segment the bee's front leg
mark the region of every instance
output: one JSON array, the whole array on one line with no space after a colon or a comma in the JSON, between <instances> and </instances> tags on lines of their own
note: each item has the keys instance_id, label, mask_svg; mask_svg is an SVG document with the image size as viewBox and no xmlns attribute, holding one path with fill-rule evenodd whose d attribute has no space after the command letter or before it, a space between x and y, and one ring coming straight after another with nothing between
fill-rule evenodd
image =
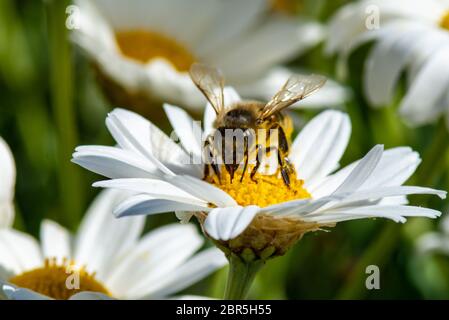
<instances>
[{"instance_id":1,"label":"bee's front leg","mask_svg":"<svg viewBox=\"0 0 449 320\"><path fill-rule=\"evenodd\" d=\"M204 143L204 151L206 154L206 159L210 159L210 165L208 160L206 164L205 163L204 172L204 178L206 178L209 176L210 168L211 166L212 168L220 183L221 183L221 178L220 171L218 165L216 161L216 155L212 146L214 144L211 142L211 138L210 135Z\"/></svg>"},{"instance_id":2,"label":"bee's front leg","mask_svg":"<svg viewBox=\"0 0 449 320\"><path fill-rule=\"evenodd\" d=\"M257 144L255 148L256 148L256 163L251 172L250 177L252 181L257 183L257 180L254 179L254 177L257 172L259 168L261 163L260 159L261 157L260 153L262 146L263 145Z\"/></svg>"}]
</instances>

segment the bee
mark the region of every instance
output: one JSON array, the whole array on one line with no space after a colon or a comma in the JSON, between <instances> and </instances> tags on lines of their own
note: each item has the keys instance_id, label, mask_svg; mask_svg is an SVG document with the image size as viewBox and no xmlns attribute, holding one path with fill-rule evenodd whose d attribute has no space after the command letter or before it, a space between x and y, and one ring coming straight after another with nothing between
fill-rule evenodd
<instances>
[{"instance_id":1,"label":"bee","mask_svg":"<svg viewBox=\"0 0 449 320\"><path fill-rule=\"evenodd\" d=\"M221 141L214 141L215 134L209 134L204 143L204 150L210 158L216 159L205 166L205 178L209 175L211 166L216 176L220 179L220 170L217 159L220 155L222 159L227 158L226 152L230 148L225 146L231 144L231 159L223 163L232 181L236 171L243 162L243 170L240 180L241 182L248 167L250 155L255 153L255 164L250 173L251 180L257 182L254 178L263 160L263 155L268 155L275 151L277 155L278 167L285 185L290 187L290 175L294 170L287 157L289 152L290 138L292 127L290 117L284 113L284 109L314 93L325 84L327 78L317 75L292 75L275 95L266 103L255 101L240 101L225 108L224 101L224 78L218 69L202 64L196 63L191 66L189 73L192 80L212 106L216 114L216 118L213 124L215 131L219 133ZM240 145L236 140L231 138L234 141L226 141L226 130L240 130L243 134ZM262 138L260 132L266 132ZM238 150L242 150L240 158ZM274 131L275 137L271 136Z\"/></svg>"}]
</instances>

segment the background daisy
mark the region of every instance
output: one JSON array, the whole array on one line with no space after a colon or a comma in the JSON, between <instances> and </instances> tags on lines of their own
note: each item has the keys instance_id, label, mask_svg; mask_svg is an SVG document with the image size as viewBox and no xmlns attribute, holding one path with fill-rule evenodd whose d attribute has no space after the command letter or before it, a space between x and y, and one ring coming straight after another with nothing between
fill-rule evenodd
<instances>
[{"instance_id":1,"label":"background daisy","mask_svg":"<svg viewBox=\"0 0 449 320\"><path fill-rule=\"evenodd\" d=\"M13 221L14 217L14 205L13 203L16 173L15 170L15 165L13 157L9 147L4 140L0 136L0 228L11 225Z\"/></svg>"},{"instance_id":2,"label":"background daisy","mask_svg":"<svg viewBox=\"0 0 449 320\"><path fill-rule=\"evenodd\" d=\"M147 100L176 103L200 111L205 101L191 82L187 72L192 62L201 61L221 68L229 82L236 86L247 97L266 99L272 96L290 71L278 65L292 60L320 42L325 35L325 28L317 22L277 13L271 9L271 1L263 0L239 1L205 0L131 1L98 0L75 2L79 9L76 26L72 37L94 63L102 75L100 79L115 104L132 107L140 105L140 112L147 113L149 106ZM346 94L343 88L331 81L322 92L304 104L313 106L338 105L344 100Z\"/></svg>"},{"instance_id":3,"label":"background daisy","mask_svg":"<svg viewBox=\"0 0 449 320\"><path fill-rule=\"evenodd\" d=\"M432 0L428 1L412 0L365 0L348 4L342 7L330 21L327 48L328 53L339 53L344 61L353 50L370 41L375 42L367 57L364 65L363 86L364 92L370 104L376 107L388 106L392 102L402 74L406 73L406 92L400 103L399 111L409 123L416 125L432 123L444 114L449 125L449 64L446 58L449 53L449 2L445 0ZM379 26L373 24L373 19L377 19Z\"/></svg>"},{"instance_id":4,"label":"background daisy","mask_svg":"<svg viewBox=\"0 0 449 320\"><path fill-rule=\"evenodd\" d=\"M0 279L5 297L12 299L66 299L70 297L78 299L140 299L165 298L190 286L226 264L226 260L221 252L214 248L197 252L203 245L203 240L192 225L167 225L141 236L144 225L144 217L116 220L110 212L123 197L123 193L115 191L107 191L100 194L94 201L88 210L75 237L71 236L67 230L53 221L47 220L42 221L40 243L27 234L11 229L0 230ZM67 280L70 285L75 285L75 280L67 279L74 274L79 274L79 290L74 287L67 288Z\"/></svg>"}]
</instances>

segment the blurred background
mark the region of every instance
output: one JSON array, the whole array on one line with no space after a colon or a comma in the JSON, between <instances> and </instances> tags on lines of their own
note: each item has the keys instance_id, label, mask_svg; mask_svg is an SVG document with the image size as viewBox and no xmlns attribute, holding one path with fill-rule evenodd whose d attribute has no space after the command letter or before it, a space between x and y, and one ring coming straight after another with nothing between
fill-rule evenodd
<instances>
[{"instance_id":1,"label":"blurred background","mask_svg":"<svg viewBox=\"0 0 449 320\"><path fill-rule=\"evenodd\" d=\"M75 231L85 210L98 191L90 186L98 177L69 162L75 146L83 144L100 144L109 145L113 142L104 125L106 113L116 107L106 99L96 80L96 74L88 60L69 40L69 32L65 26L69 1L0 0L0 134L11 147L17 167L15 228L38 236L42 218L50 218ZM416 239L425 232L438 229L439 220L410 219L409 223L401 225L385 220L367 220L342 223L330 231L308 234L285 257L269 262L259 275L249 297L260 299L398 299L449 298L449 257L442 254L419 254L416 249ZM351 91L351 99L341 107L351 115L353 130L350 146L344 157L342 166L362 157L375 143L381 143L388 147L409 145L420 153L425 160L433 139L438 135L438 127L432 126L411 129L404 125L396 115L395 108L370 109L361 93L361 78L363 62L370 43L354 51L350 58L350 75L345 84ZM323 44L288 62L292 67L300 67L335 78L335 59L323 55ZM340 0L299 1L294 5L301 9L290 13L325 23L338 8L351 1ZM449 180L447 154L439 154L445 159L446 166L433 175L420 168L412 179L417 179L421 185L448 190ZM186 292L222 297L226 270L221 270ZM366 265L377 264L381 271L381 289L368 291L365 287ZM410 199L413 204L447 211L448 202L422 196ZM147 230L169 222L176 222L175 215L161 215L147 219ZM316 114L319 110L295 111L297 117L304 121Z\"/></svg>"}]
</instances>

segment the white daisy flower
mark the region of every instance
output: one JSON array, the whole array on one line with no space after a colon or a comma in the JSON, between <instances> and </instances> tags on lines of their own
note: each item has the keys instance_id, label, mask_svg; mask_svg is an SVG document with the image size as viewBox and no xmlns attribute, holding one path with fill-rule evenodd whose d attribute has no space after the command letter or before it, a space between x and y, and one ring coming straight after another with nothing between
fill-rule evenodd
<instances>
[{"instance_id":1,"label":"white daisy flower","mask_svg":"<svg viewBox=\"0 0 449 320\"><path fill-rule=\"evenodd\" d=\"M11 225L13 221L14 217L14 206L13 201L14 195L15 181L16 175L14 159L10 149L4 140L0 136L0 228Z\"/></svg>"},{"instance_id":2,"label":"white daisy flower","mask_svg":"<svg viewBox=\"0 0 449 320\"><path fill-rule=\"evenodd\" d=\"M449 0L365 0L351 3L341 8L331 20L329 28L330 32L327 43L327 49L329 53L340 53L343 61L347 59L348 55L357 47L370 41L375 42L365 62L364 77L364 91L369 102L374 106L385 106L392 102L401 74L406 73L407 91L400 104L400 112L410 124L417 125L432 123L445 113L449 125L449 63L447 59L449 52Z\"/></svg>"},{"instance_id":3,"label":"white daisy flower","mask_svg":"<svg viewBox=\"0 0 449 320\"><path fill-rule=\"evenodd\" d=\"M402 185L415 171L420 162L420 156L408 147L399 147L384 151L383 146L377 145L363 158L337 171L340 159L348 144L351 128L349 117L342 112L329 110L321 113L307 124L292 143L289 158L296 171L296 178L292 176L289 188L278 174L257 174L255 182L247 176L240 182L241 173L236 172L232 183L225 169L221 173L221 181L204 177L202 164L189 164L189 155L200 156L202 148L201 127L188 116L186 112L175 106L165 105L165 111L182 145L178 145L150 122L135 113L117 108L107 116L106 125L117 143L116 147L98 146L79 146L73 156L73 161L83 167L111 179L94 183L96 187L112 188L132 191L139 193L127 199L117 206L114 212L117 217L155 214L175 211L180 219L186 221L194 214L199 220L205 233L221 246L239 254L246 248L251 248L256 256L263 259L282 254L305 233L334 225L339 222L356 219L382 217L405 223L407 216L420 216L434 218L440 215L440 211L407 205L405 196L412 194L435 194L444 199L446 192L423 187ZM205 113L203 130L208 134L212 132L215 113L209 104ZM229 86L224 92L224 100L227 107L240 100L239 95Z\"/></svg>"},{"instance_id":4,"label":"white daisy flower","mask_svg":"<svg viewBox=\"0 0 449 320\"><path fill-rule=\"evenodd\" d=\"M45 220L41 224L40 244L33 237L12 229L0 229L0 288L6 298L13 299L138 299L165 298L193 284L224 265L226 260L222 252L214 248L195 253L203 246L203 240L192 225L171 224L157 229L141 236L144 225L144 217L116 220L111 213L117 202L124 198L123 193L111 190L99 194L88 210L75 237L71 236L67 230L53 221Z\"/></svg>"},{"instance_id":5,"label":"white daisy flower","mask_svg":"<svg viewBox=\"0 0 449 320\"><path fill-rule=\"evenodd\" d=\"M237 87L245 97L266 99L273 95L290 71L278 65L300 55L323 39L326 29L318 23L296 17L273 13L270 9L271 1L265 0L240 1L236 0L208 0L126 1L106 0L84 1L78 0L73 39L96 65L101 74L100 79L115 104L129 106L131 102L136 105L143 105L142 112L148 113L148 100L175 103L200 112L205 100L191 82L187 72L193 62L200 61L219 67L224 73L228 81ZM330 80L322 92L302 105L307 106L339 105L345 98L346 90Z\"/></svg>"}]
</instances>

